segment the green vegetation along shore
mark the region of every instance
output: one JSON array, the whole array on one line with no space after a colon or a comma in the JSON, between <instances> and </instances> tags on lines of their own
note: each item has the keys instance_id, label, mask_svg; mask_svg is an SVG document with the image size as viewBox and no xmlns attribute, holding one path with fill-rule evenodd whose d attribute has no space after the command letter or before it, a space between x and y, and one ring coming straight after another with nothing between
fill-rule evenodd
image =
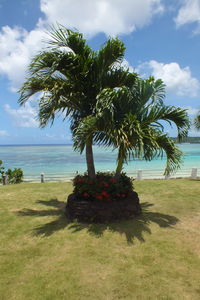
<instances>
[{"instance_id":1,"label":"green vegetation along shore","mask_svg":"<svg viewBox=\"0 0 200 300\"><path fill-rule=\"evenodd\" d=\"M84 300L97 299L191 299L196 300L200 298L199 280L200 276L200 234L199 230L200 204L199 198L200 190L200 181L184 180L152 180L135 182L135 188L141 199L143 214L136 219L114 224L94 225L75 223L68 223L64 214L64 209L67 195L72 191L71 183L24 184L16 185L0 186L0 215L1 229L0 236L1 258L0 299L19 300L32 299L30 300L65 299L71 300L78 299Z\"/></svg>"},{"instance_id":2,"label":"green vegetation along shore","mask_svg":"<svg viewBox=\"0 0 200 300\"><path fill-rule=\"evenodd\" d=\"M182 142L185 143L200 143L200 137L188 137L184 138ZM177 144L178 142L177 138L173 137L172 136L172 140L174 140Z\"/></svg>"}]
</instances>

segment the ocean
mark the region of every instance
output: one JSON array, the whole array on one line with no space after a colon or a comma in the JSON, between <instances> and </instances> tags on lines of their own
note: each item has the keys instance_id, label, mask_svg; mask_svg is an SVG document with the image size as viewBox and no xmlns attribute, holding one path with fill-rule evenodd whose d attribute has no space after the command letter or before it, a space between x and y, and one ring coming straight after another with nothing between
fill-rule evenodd
<instances>
[{"instance_id":1,"label":"ocean","mask_svg":"<svg viewBox=\"0 0 200 300\"><path fill-rule=\"evenodd\" d=\"M63 181L71 179L77 173L84 173L86 170L85 155L73 151L73 147L70 145L18 145L16 146L0 146L0 158L6 168L21 168L24 173L24 181L31 181L35 182L40 181L40 177L41 173L44 173L45 181ZM127 164L124 165L124 170L129 176L136 177L137 171L142 169L142 178L164 178L163 174L165 166L166 159L164 156L163 159L157 158L149 162L137 159L131 161ZM183 163L180 170L179 170L171 177L190 177L192 168L198 168L198 176L200 176L200 144L180 144L179 146L180 150L184 153L183 158ZM96 171L114 171L116 166L116 156L117 152L110 149L94 146L94 155Z\"/></svg>"}]
</instances>

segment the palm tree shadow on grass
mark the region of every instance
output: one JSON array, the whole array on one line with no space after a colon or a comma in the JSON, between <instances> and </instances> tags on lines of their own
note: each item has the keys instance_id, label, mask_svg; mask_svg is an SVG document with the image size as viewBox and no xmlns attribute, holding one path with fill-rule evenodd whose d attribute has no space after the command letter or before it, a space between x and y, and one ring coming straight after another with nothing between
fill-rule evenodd
<instances>
[{"instance_id":1,"label":"palm tree shadow on grass","mask_svg":"<svg viewBox=\"0 0 200 300\"><path fill-rule=\"evenodd\" d=\"M51 216L53 217L57 217L56 219L45 224L43 224L37 227L33 230L33 235L39 236L37 235L49 236L53 234L55 232L65 228L70 223L67 219L64 213L64 211L66 203L58 200L59 199L50 199L45 201L43 200L39 200L35 202L52 208L42 210L28 209L24 209L16 213L20 216L45 217L45 216L49 217Z\"/></svg>"},{"instance_id":2,"label":"palm tree shadow on grass","mask_svg":"<svg viewBox=\"0 0 200 300\"><path fill-rule=\"evenodd\" d=\"M106 229L119 233L126 236L127 243L133 243L134 239L137 239L142 242L145 242L144 233L151 234L150 224L154 223L163 228L172 228L179 220L175 216L171 216L166 214L155 212L149 211L153 204L147 202L141 203L142 210L142 214L130 220L120 222L103 224L83 223L69 221L66 217L64 211L66 203L63 202L56 199L51 199L46 201L38 200L37 203L50 207L52 208L50 209L41 210L25 209L17 212L18 215L23 216L32 216L37 217L50 216L57 217L55 220L39 226L34 229L33 234L37 236L39 235L48 236L52 235L55 232L65 228L69 230L73 233L86 229L89 233L97 237L101 237Z\"/></svg>"},{"instance_id":3,"label":"palm tree shadow on grass","mask_svg":"<svg viewBox=\"0 0 200 300\"><path fill-rule=\"evenodd\" d=\"M67 228L73 231L71 232L76 232L85 229L90 233L98 237L102 236L105 230L107 229L111 231L119 233L126 236L127 243L132 244L135 238L141 242L145 242L144 233L151 234L150 223L154 223L163 228L172 228L180 220L174 216L169 215L156 212L148 211L154 204L149 203L145 202L141 204L142 210L142 214L130 220L120 222L104 224L94 224L78 223L70 224Z\"/></svg>"}]
</instances>

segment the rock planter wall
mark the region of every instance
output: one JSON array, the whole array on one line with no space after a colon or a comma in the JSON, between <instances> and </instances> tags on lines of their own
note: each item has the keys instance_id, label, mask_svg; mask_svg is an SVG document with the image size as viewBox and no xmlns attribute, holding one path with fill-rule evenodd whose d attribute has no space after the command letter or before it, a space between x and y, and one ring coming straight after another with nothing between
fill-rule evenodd
<instances>
[{"instance_id":1,"label":"rock planter wall","mask_svg":"<svg viewBox=\"0 0 200 300\"><path fill-rule=\"evenodd\" d=\"M139 202L138 194L132 191L126 199L118 200L119 201L106 202L97 200L93 201L89 201L78 199L75 193L69 195L67 202L66 209L66 215L68 219L72 220L76 219L82 222L90 222L101 223L114 221L125 220L131 218L140 214L141 212L141 208Z\"/></svg>"}]
</instances>

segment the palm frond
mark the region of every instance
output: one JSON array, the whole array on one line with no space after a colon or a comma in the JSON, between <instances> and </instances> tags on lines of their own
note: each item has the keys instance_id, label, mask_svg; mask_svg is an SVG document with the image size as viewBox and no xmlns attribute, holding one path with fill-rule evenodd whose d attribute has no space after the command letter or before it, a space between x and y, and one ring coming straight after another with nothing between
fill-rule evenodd
<instances>
[{"instance_id":1,"label":"palm frond","mask_svg":"<svg viewBox=\"0 0 200 300\"><path fill-rule=\"evenodd\" d=\"M97 52L96 61L98 68L99 72L109 68L115 63L117 62L121 62L124 56L125 48L124 43L117 38L110 38L110 39L106 41L106 42L101 49Z\"/></svg>"},{"instance_id":2,"label":"palm frond","mask_svg":"<svg viewBox=\"0 0 200 300\"><path fill-rule=\"evenodd\" d=\"M167 122L171 125L174 123L176 125L178 132L178 136L179 140L180 140L187 136L188 131L189 129L190 123L186 110L185 110L181 108L177 108L173 106L169 106L161 105L163 106L158 105L154 105L143 109L143 111L141 115L141 121L145 122L144 123L144 124L148 124L152 123L159 127L163 127L159 121L163 120Z\"/></svg>"},{"instance_id":3,"label":"palm frond","mask_svg":"<svg viewBox=\"0 0 200 300\"><path fill-rule=\"evenodd\" d=\"M85 147L87 140L91 139L93 136L96 129L96 118L93 116L87 116L81 120L76 128L74 128L73 133L73 146L75 150L80 152L81 153L82 153Z\"/></svg>"},{"instance_id":4,"label":"palm frond","mask_svg":"<svg viewBox=\"0 0 200 300\"><path fill-rule=\"evenodd\" d=\"M178 140L180 141L187 136L189 128L190 128L190 123L188 115L186 110L178 107L178 108L171 106L167 107L166 108L165 112L163 112L163 118L161 119L172 122L176 125L178 132Z\"/></svg>"},{"instance_id":5,"label":"palm frond","mask_svg":"<svg viewBox=\"0 0 200 300\"><path fill-rule=\"evenodd\" d=\"M80 71L80 66L77 57L71 52L66 52L55 50L51 51L44 51L38 54L33 58L31 63L29 66L29 73L33 76L46 76L50 77L51 76L56 72L60 72L63 76L68 77L71 75L71 72L76 72L76 73Z\"/></svg>"},{"instance_id":6,"label":"palm frond","mask_svg":"<svg viewBox=\"0 0 200 300\"><path fill-rule=\"evenodd\" d=\"M111 68L108 72L104 72L102 75L102 79L101 86L102 84L102 89L107 88L113 88L125 86L131 88L134 84L136 80L137 76L137 74L135 73L131 73L123 68Z\"/></svg>"},{"instance_id":7,"label":"palm frond","mask_svg":"<svg viewBox=\"0 0 200 300\"><path fill-rule=\"evenodd\" d=\"M147 80L145 80L138 78L138 80L136 80L136 84L132 87L132 96L136 103L141 107L145 106L150 100L153 94L154 90L152 84Z\"/></svg>"},{"instance_id":8,"label":"palm frond","mask_svg":"<svg viewBox=\"0 0 200 300\"><path fill-rule=\"evenodd\" d=\"M56 25L58 26L52 26L49 35L51 39L48 41L49 45L57 48L64 47L65 47L71 50L74 54L86 57L90 56L93 52L90 47L86 44L86 40L84 39L82 34L77 31L73 31L61 25Z\"/></svg>"},{"instance_id":9,"label":"palm frond","mask_svg":"<svg viewBox=\"0 0 200 300\"><path fill-rule=\"evenodd\" d=\"M200 111L196 117L195 117L194 121L194 125L197 130L200 130Z\"/></svg>"},{"instance_id":10,"label":"palm frond","mask_svg":"<svg viewBox=\"0 0 200 300\"><path fill-rule=\"evenodd\" d=\"M147 81L149 81L153 89L153 93L152 93L151 97L153 104L156 104L163 105L163 101L165 97L165 86L164 82L160 79L155 80L151 75Z\"/></svg>"},{"instance_id":11,"label":"palm frond","mask_svg":"<svg viewBox=\"0 0 200 300\"><path fill-rule=\"evenodd\" d=\"M161 149L166 153L167 159L165 171L164 170L164 175L169 175L175 172L176 170L180 168L182 160L182 153L175 144L173 140L169 138L166 134L160 134L156 136L156 141L160 149Z\"/></svg>"}]
</instances>

